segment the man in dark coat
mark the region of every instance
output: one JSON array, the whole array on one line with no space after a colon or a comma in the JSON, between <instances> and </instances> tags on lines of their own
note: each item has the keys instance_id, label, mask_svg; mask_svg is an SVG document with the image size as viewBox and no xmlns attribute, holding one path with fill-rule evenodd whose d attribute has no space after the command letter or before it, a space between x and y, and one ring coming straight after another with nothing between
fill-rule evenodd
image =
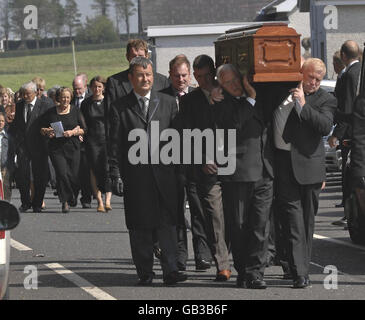
<instances>
[{"instance_id":1,"label":"man in dark coat","mask_svg":"<svg viewBox=\"0 0 365 320\"><path fill-rule=\"evenodd\" d=\"M82 141L80 152L81 152L80 159L80 167L79 172L80 188L81 194L80 201L83 209L87 209L91 208L92 196L92 190L90 182L90 168L86 153L85 147L85 143ZM74 95L70 104L80 108L83 101L92 95L88 88L87 78L86 74L78 74L74 79L72 84ZM77 204L77 196L76 201L71 205L73 206Z\"/></svg>"},{"instance_id":2,"label":"man in dark coat","mask_svg":"<svg viewBox=\"0 0 365 320\"><path fill-rule=\"evenodd\" d=\"M21 204L20 211L25 212L32 207L34 212L41 212L42 205L48 179L48 170L44 170L48 165L48 154L45 140L40 133L40 120L42 115L49 109L50 105L44 102L44 99L37 99L37 85L33 82L25 84L22 88L24 91L24 99L16 104L16 109L15 118L10 127L8 132L15 138L15 150L17 157L17 163L16 180L19 187L21 198ZM31 171L33 176L34 188L34 195L32 201L30 197L30 182Z\"/></svg>"},{"instance_id":3,"label":"man in dark coat","mask_svg":"<svg viewBox=\"0 0 365 320\"><path fill-rule=\"evenodd\" d=\"M108 111L113 102L120 98L129 94L133 89L132 85L129 80L128 73L129 75L129 69L128 69L111 76L107 79L107 83L105 91L106 106ZM126 57L129 63L135 57L140 56L148 58L148 44L144 40L140 39L132 39L128 41L126 52ZM154 73L154 90L158 91L163 89L169 86L169 82L167 78L159 73Z\"/></svg>"},{"instance_id":4,"label":"man in dark coat","mask_svg":"<svg viewBox=\"0 0 365 320\"><path fill-rule=\"evenodd\" d=\"M291 90L292 95L274 111L274 122L273 122L275 150L275 175L276 195L275 193L277 216L281 217L280 225L282 225L288 262L293 279L293 288L304 288L310 286L309 273L315 217L318 210L319 196L323 183L326 179L325 162L325 152L322 137L328 135L332 128L334 115L336 107L336 98L319 87L326 72L326 67L320 59L311 58L306 60L302 68L303 80L297 88Z\"/></svg>"},{"instance_id":5,"label":"man in dark coat","mask_svg":"<svg viewBox=\"0 0 365 320\"><path fill-rule=\"evenodd\" d=\"M198 239L202 239L209 247L217 269L216 281L227 281L231 276L229 255L225 239L225 230L221 184L216 174L210 173L209 167L202 158L202 163L188 166L185 175L190 186L194 186L198 198L197 200L201 211L196 212L200 215L196 217L193 216L193 207L190 203L190 209L192 213L192 222L193 242L194 244L194 232L199 234L199 224L195 223L195 230L194 227L194 219L199 221L203 232ZM206 55L201 55L196 57L193 64L194 76L200 86L194 90L181 98L180 106L179 119L182 123L183 128L192 130L196 129L202 132L207 129L214 132L215 128L213 105L211 98L211 92L217 85L215 81L215 71L214 62L212 58ZM197 266L203 267L203 263L209 261L196 261ZM199 247L194 250L196 255Z\"/></svg>"},{"instance_id":6,"label":"man in dark coat","mask_svg":"<svg viewBox=\"0 0 365 320\"><path fill-rule=\"evenodd\" d=\"M178 224L177 228L178 240L178 266L181 271L185 270L188 257L187 223L185 217L186 199L188 200L191 219L191 229L195 263L196 269L202 271L210 268L211 258L207 237L204 226L204 221L202 205L197 192L196 182L188 179L184 185L179 183L178 198ZM169 69L171 85L160 91L175 98L178 105L186 95L195 90L190 86L191 80L191 66L189 61L185 55L179 55L170 61Z\"/></svg>"},{"instance_id":7,"label":"man in dark coat","mask_svg":"<svg viewBox=\"0 0 365 320\"><path fill-rule=\"evenodd\" d=\"M113 75L108 78L105 90L105 113L108 120L108 113L113 102L127 95L131 92L133 88L130 82L129 77L129 69L123 71ZM129 63L134 58L138 56L148 58L149 54L147 42L141 39L132 39L128 41L126 49L126 57ZM169 82L167 78L161 74L154 72L154 90L159 91L169 86ZM154 249L155 255L157 258L161 258L161 250L159 247L157 242L155 242ZM107 120L106 125L106 133L108 138L109 127L109 123Z\"/></svg>"},{"instance_id":8,"label":"man in dark coat","mask_svg":"<svg viewBox=\"0 0 365 320\"><path fill-rule=\"evenodd\" d=\"M178 271L177 262L177 242L176 231L177 209L177 183L174 165L168 165L152 162L154 156L153 145L159 142L154 140L153 135L159 136L162 131L172 127L177 111L176 99L152 90L153 80L152 62L145 57L136 57L131 61L129 79L133 87L132 92L111 104L109 117L110 125L110 175L114 181L120 176L124 185L124 197L126 224L129 230L132 255L140 281L139 285L151 285L154 276L153 269L153 235L157 235L162 252L161 262L164 282L168 285L186 280L186 275ZM131 134L140 136L140 157L146 156L144 160L139 161L136 149L136 138L129 138ZM157 123L159 128L158 133L154 127ZM163 144L158 144L160 148Z\"/></svg>"},{"instance_id":9,"label":"man in dark coat","mask_svg":"<svg viewBox=\"0 0 365 320\"><path fill-rule=\"evenodd\" d=\"M341 204L337 205L338 207L343 206L350 193L349 187L346 182L345 171L349 150L350 152L350 147L345 145L343 141L351 138L352 133L351 122L349 115L351 116L353 112L361 66L359 59L360 50L358 45L355 41L347 40L342 46L340 52L342 61L345 63L346 68L341 76L338 84L336 84L336 89L335 91L338 104L335 118L336 126L332 135L329 139L329 143L331 147L335 147L338 141L340 144L342 160L342 191L343 195ZM334 222L334 224L339 225L347 224L342 220Z\"/></svg>"},{"instance_id":10,"label":"man in dark coat","mask_svg":"<svg viewBox=\"0 0 365 320\"><path fill-rule=\"evenodd\" d=\"M267 134L268 128L263 119L262 105L256 99L256 90L248 83L246 76L242 82L242 77L236 67L230 64L220 66L217 70L217 78L219 83L224 90L224 100L215 105L215 121L219 129L224 129L226 133L224 138L229 137L228 130L235 130L236 142L235 151L232 155L235 159L236 167L234 173L222 175L215 169L222 184L224 213L227 217L228 228L230 237L234 266L238 273L236 286L257 289L266 289L266 284L263 278L266 264L267 248L267 239L268 233L266 229L268 224L273 195L273 172L272 163L273 157L272 146ZM228 143L224 143L225 154L227 154L230 143L228 139Z\"/></svg>"}]
</instances>

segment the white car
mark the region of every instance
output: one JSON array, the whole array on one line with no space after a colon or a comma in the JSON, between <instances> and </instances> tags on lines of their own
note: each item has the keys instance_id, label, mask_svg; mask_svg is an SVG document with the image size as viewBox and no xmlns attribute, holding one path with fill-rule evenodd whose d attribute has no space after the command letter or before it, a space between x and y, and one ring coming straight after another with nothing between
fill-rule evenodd
<instances>
[{"instance_id":1,"label":"white car","mask_svg":"<svg viewBox=\"0 0 365 320\"><path fill-rule=\"evenodd\" d=\"M14 206L9 203L5 201L0 200L0 300L7 299L9 298L9 293L8 289L9 277L10 255L10 230L14 228L18 225L20 218L17 210ZM2 182L0 179L0 196L3 200L3 193Z\"/></svg>"}]
</instances>

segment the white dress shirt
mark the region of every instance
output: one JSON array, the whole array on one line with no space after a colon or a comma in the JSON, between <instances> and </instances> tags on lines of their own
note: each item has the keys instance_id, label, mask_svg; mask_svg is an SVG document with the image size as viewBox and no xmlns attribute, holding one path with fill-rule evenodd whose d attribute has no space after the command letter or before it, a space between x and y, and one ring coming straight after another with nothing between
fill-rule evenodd
<instances>
[{"instance_id":1,"label":"white dress shirt","mask_svg":"<svg viewBox=\"0 0 365 320\"><path fill-rule=\"evenodd\" d=\"M289 95L274 112L273 117L273 123L274 141L275 147L282 150L289 151L291 150L291 144L289 143L290 144L285 143L285 142L282 137L285 126L288 118L294 106L294 102L292 98L292 95Z\"/></svg>"},{"instance_id":2,"label":"white dress shirt","mask_svg":"<svg viewBox=\"0 0 365 320\"><path fill-rule=\"evenodd\" d=\"M141 108L143 114L144 110L143 111L144 107L145 106L141 105L140 99L143 98L145 101L145 105L147 106L147 110L148 110L151 96L151 91L150 91L144 96L139 95L139 94L134 91L134 93Z\"/></svg>"},{"instance_id":3,"label":"white dress shirt","mask_svg":"<svg viewBox=\"0 0 365 320\"><path fill-rule=\"evenodd\" d=\"M26 103L25 104L24 113L24 117L25 123L27 123L27 119L28 105L30 104ZM35 97L33 101L30 103L31 107L31 112L32 112L36 103L37 99L37 97Z\"/></svg>"}]
</instances>

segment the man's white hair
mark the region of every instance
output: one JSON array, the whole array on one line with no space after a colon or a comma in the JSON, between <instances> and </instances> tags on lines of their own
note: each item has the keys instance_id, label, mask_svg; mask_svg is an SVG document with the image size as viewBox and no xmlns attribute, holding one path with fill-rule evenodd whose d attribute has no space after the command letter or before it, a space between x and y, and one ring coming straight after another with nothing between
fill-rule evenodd
<instances>
[{"instance_id":1,"label":"man's white hair","mask_svg":"<svg viewBox=\"0 0 365 320\"><path fill-rule=\"evenodd\" d=\"M30 81L30 82L23 84L21 88L23 90L31 90L36 93L37 93L37 86L34 82Z\"/></svg>"},{"instance_id":2,"label":"man's white hair","mask_svg":"<svg viewBox=\"0 0 365 320\"><path fill-rule=\"evenodd\" d=\"M228 71L233 71L240 80L241 76L240 72L236 66L232 64L223 64L217 68L216 76L217 76L218 83L221 84L221 82L222 74Z\"/></svg>"}]
</instances>

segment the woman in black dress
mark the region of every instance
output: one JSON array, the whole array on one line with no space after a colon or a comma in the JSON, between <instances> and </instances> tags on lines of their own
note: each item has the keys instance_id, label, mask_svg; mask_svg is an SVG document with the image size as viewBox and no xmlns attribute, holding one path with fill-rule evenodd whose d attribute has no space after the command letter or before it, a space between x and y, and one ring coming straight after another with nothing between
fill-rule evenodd
<instances>
[{"instance_id":1,"label":"woman in black dress","mask_svg":"<svg viewBox=\"0 0 365 320\"><path fill-rule=\"evenodd\" d=\"M79 181L78 180L78 175L80 163L80 140L86 131L86 127L84 119L79 108L69 105L73 97L73 93L71 88L63 88L58 89L56 96L59 103L60 104L48 110L43 116L41 133L50 138L49 143L49 153L51 160L56 172L57 187L59 199L62 204L62 212L69 213L69 206L74 206L76 203ZM51 126L60 122L62 123L63 131L59 137L57 133Z\"/></svg>"},{"instance_id":2,"label":"woman in black dress","mask_svg":"<svg viewBox=\"0 0 365 320\"><path fill-rule=\"evenodd\" d=\"M98 204L97 212L104 212L112 210L111 204L110 203L112 194L110 181L108 178L107 153L105 123L104 91L106 84L106 79L97 75L90 82L90 87L93 93L93 95L82 102L81 107L81 111L85 119L86 125L88 129L88 133L85 137L86 149L87 157L89 161L91 172L91 185ZM105 205L104 207L102 196L105 192Z\"/></svg>"}]
</instances>

